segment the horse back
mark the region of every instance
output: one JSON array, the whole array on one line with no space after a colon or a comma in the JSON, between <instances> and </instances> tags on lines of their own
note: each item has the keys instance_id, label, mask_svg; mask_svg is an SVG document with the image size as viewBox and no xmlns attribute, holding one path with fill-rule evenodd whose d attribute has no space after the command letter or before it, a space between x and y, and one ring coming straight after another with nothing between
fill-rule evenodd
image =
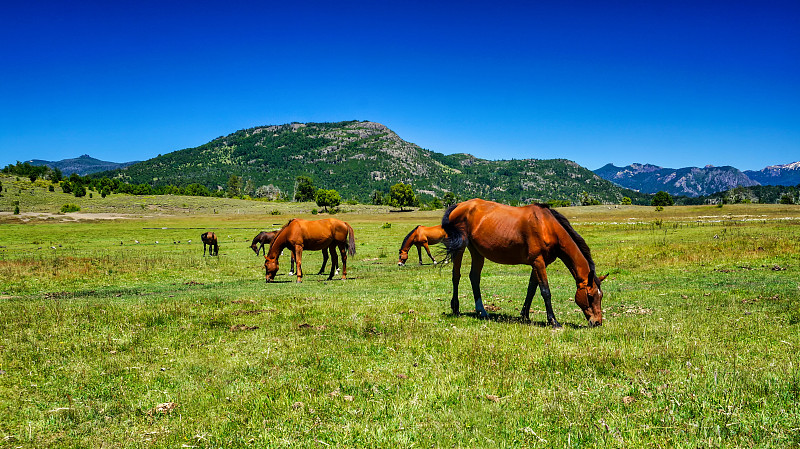
<instances>
[{"instance_id":1,"label":"horse back","mask_svg":"<svg viewBox=\"0 0 800 449\"><path fill-rule=\"evenodd\" d=\"M308 250L322 250L328 248L331 244L338 243L347 243L348 239L348 227L346 223L340 220L329 218L327 219L313 221L298 219L292 221L286 231L287 232L286 239L292 245L299 245Z\"/></svg>"},{"instance_id":2,"label":"horse back","mask_svg":"<svg viewBox=\"0 0 800 449\"><path fill-rule=\"evenodd\" d=\"M449 219L452 224L463 232L471 246L488 259L498 263L511 264L531 264L535 258L543 254L546 259L551 259L550 252L559 239L557 230L558 224L546 208L536 205L515 207L478 199L474 199L460 204L451 212Z\"/></svg>"},{"instance_id":3,"label":"horse back","mask_svg":"<svg viewBox=\"0 0 800 449\"><path fill-rule=\"evenodd\" d=\"M436 226L426 227L421 227L423 226L417 228L417 234L419 235L418 242L426 242L431 245L439 243L447 237L445 230L444 230L440 224Z\"/></svg>"}]
</instances>

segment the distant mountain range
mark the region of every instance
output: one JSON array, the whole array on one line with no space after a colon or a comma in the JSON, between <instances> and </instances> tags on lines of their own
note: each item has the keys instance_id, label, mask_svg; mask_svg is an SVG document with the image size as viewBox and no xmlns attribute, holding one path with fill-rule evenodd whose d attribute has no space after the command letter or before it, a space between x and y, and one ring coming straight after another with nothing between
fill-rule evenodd
<instances>
[{"instance_id":1,"label":"distant mountain range","mask_svg":"<svg viewBox=\"0 0 800 449\"><path fill-rule=\"evenodd\" d=\"M728 166L719 167L707 166L703 168L693 167L675 169L646 164L634 164L624 167L620 167L610 164L593 171L598 176L624 187L644 193L653 193L664 191L672 195L694 197L703 196L740 187L748 187L762 185L771 185L794 186L800 184L800 161L791 164L770 166L758 171L741 171L734 167Z\"/></svg>"},{"instance_id":2,"label":"distant mountain range","mask_svg":"<svg viewBox=\"0 0 800 449\"><path fill-rule=\"evenodd\" d=\"M36 159L28 161L31 165L41 166L45 165L53 169L58 168L66 176L76 173L82 176L94 173L124 168L139 162L140 161L136 161L120 163L104 161L85 155L71 159L65 159L58 161L49 161Z\"/></svg>"},{"instance_id":3,"label":"distant mountain range","mask_svg":"<svg viewBox=\"0 0 800 449\"><path fill-rule=\"evenodd\" d=\"M233 174L242 179L245 193L251 194L262 186L277 188L285 197L293 198L296 177L302 175L311 177L316 188L336 189L346 199L369 202L375 192L387 193L392 185L400 182L411 185L423 201L441 198L449 191L461 198L478 197L511 203L545 202L555 200L579 204L587 197L601 202L618 203L624 197L629 197L636 203L650 203L648 196L618 186L597 176L589 170L571 161L561 159L485 160L466 154L447 155L424 149L403 139L383 124L366 121L347 121L334 123L297 123L257 127L238 131L200 146L171 152L125 168L93 175L115 177L132 184L147 183L154 186L201 184L214 191L226 188Z\"/></svg>"},{"instance_id":4,"label":"distant mountain range","mask_svg":"<svg viewBox=\"0 0 800 449\"><path fill-rule=\"evenodd\" d=\"M800 184L800 163L770 166L758 171L741 171L731 166L673 169L647 164L633 164L623 168L609 164L593 172L569 160L559 159L485 160L466 154L446 155L427 150L406 141L382 124L365 121L350 121L334 123L299 123L251 128L220 137L198 147L174 151L148 160L119 163L98 160L87 155L59 161L31 160L31 164L58 168L67 176L71 174L117 177L129 183L146 183L153 186L201 184L212 190L225 189L231 175L238 175L246 185L256 188L270 184L291 198L296 176L309 175L317 188L334 188L345 198L368 202L374 191L387 192L390 186L399 182L410 184L423 198L442 197L445 192L452 192L462 198L478 197L511 203L558 200L579 204L588 196L601 202L616 203L624 196L630 197L635 204L649 204L649 195L662 190L674 196L696 197L709 195L742 186L776 185L793 186Z\"/></svg>"}]
</instances>

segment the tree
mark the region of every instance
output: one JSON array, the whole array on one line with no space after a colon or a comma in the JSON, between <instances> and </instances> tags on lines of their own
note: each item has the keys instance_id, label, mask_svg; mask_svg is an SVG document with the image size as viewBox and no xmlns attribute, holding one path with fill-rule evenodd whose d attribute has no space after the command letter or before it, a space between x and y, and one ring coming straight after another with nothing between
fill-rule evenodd
<instances>
[{"instance_id":1,"label":"tree","mask_svg":"<svg viewBox=\"0 0 800 449\"><path fill-rule=\"evenodd\" d=\"M228 181L227 186L227 193L229 197L234 197L241 196L242 192L242 178L236 175L231 175Z\"/></svg>"},{"instance_id":2,"label":"tree","mask_svg":"<svg viewBox=\"0 0 800 449\"><path fill-rule=\"evenodd\" d=\"M0 193L2 193L3 188L2 183L0 180Z\"/></svg>"},{"instance_id":3,"label":"tree","mask_svg":"<svg viewBox=\"0 0 800 449\"><path fill-rule=\"evenodd\" d=\"M374 190L371 196L371 203L374 205L383 205L385 201L384 200L384 193L378 190Z\"/></svg>"},{"instance_id":4,"label":"tree","mask_svg":"<svg viewBox=\"0 0 800 449\"><path fill-rule=\"evenodd\" d=\"M402 210L406 207L418 206L418 200L415 195L411 186L402 183L398 183L390 187L389 196L389 206L398 207Z\"/></svg>"},{"instance_id":5,"label":"tree","mask_svg":"<svg viewBox=\"0 0 800 449\"><path fill-rule=\"evenodd\" d=\"M632 204L632 200L628 197L623 197L621 201L621 205L630 205Z\"/></svg>"},{"instance_id":6,"label":"tree","mask_svg":"<svg viewBox=\"0 0 800 449\"><path fill-rule=\"evenodd\" d=\"M327 190L325 189L320 189L316 191L315 198L316 204L321 207L327 212L327 207L334 208L340 205L341 201L341 196L336 190L332 189Z\"/></svg>"},{"instance_id":7,"label":"tree","mask_svg":"<svg viewBox=\"0 0 800 449\"><path fill-rule=\"evenodd\" d=\"M65 180L61 182L61 186L63 193L71 193L72 191L72 186L70 182L66 180Z\"/></svg>"},{"instance_id":8,"label":"tree","mask_svg":"<svg viewBox=\"0 0 800 449\"><path fill-rule=\"evenodd\" d=\"M54 168L52 172L50 173L49 178L51 181L57 183L61 181L63 177L63 173L58 167Z\"/></svg>"},{"instance_id":9,"label":"tree","mask_svg":"<svg viewBox=\"0 0 800 449\"><path fill-rule=\"evenodd\" d=\"M675 204L671 196L667 192L663 191L658 191L654 196L651 202L651 206L671 206Z\"/></svg>"},{"instance_id":10,"label":"tree","mask_svg":"<svg viewBox=\"0 0 800 449\"><path fill-rule=\"evenodd\" d=\"M597 199L591 196L588 192L584 191L581 194L581 206L598 205L602 203Z\"/></svg>"},{"instance_id":11,"label":"tree","mask_svg":"<svg viewBox=\"0 0 800 449\"><path fill-rule=\"evenodd\" d=\"M197 183L193 183L186 186L185 190L185 194L191 196L210 196L211 192L203 185Z\"/></svg>"},{"instance_id":12,"label":"tree","mask_svg":"<svg viewBox=\"0 0 800 449\"><path fill-rule=\"evenodd\" d=\"M794 204L794 201L791 195L787 193L785 194L783 194L780 200L780 204Z\"/></svg>"},{"instance_id":13,"label":"tree","mask_svg":"<svg viewBox=\"0 0 800 449\"><path fill-rule=\"evenodd\" d=\"M254 195L255 187L254 182L250 179L246 179L248 180L244 183L244 187L242 193L245 195Z\"/></svg>"},{"instance_id":14,"label":"tree","mask_svg":"<svg viewBox=\"0 0 800 449\"><path fill-rule=\"evenodd\" d=\"M300 202L311 201L315 201L316 191L311 178L307 176L297 176L295 184L295 193L294 200Z\"/></svg>"},{"instance_id":15,"label":"tree","mask_svg":"<svg viewBox=\"0 0 800 449\"><path fill-rule=\"evenodd\" d=\"M86 191L85 187L81 184L77 184L74 188L73 193L75 197L81 197L85 196L87 192Z\"/></svg>"},{"instance_id":16,"label":"tree","mask_svg":"<svg viewBox=\"0 0 800 449\"><path fill-rule=\"evenodd\" d=\"M454 193L452 192L446 192L443 197L442 200L444 207L448 207L457 203L457 199Z\"/></svg>"}]
</instances>

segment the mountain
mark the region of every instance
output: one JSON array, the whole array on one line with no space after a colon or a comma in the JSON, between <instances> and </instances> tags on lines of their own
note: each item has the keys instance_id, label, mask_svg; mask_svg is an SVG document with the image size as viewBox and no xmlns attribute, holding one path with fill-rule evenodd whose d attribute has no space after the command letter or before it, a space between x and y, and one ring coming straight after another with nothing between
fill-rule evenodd
<instances>
[{"instance_id":1,"label":"mountain","mask_svg":"<svg viewBox=\"0 0 800 449\"><path fill-rule=\"evenodd\" d=\"M374 191L388 192L390 186L399 182L410 184L423 199L443 196L448 190L463 198L478 197L511 203L556 200L566 200L579 203L583 191L599 201L618 203L623 196L628 196L636 203L649 203L647 196L621 188L573 162L561 159L551 160L528 159L491 161L464 154L446 155L427 150L403 140L394 132L382 124L365 121L350 121L334 123L299 123L251 128L218 138L198 147L175 151L125 168L93 175L97 177L118 177L129 183L147 183L153 186L201 184L213 190L225 188L232 174L241 177L249 190L270 184L278 188L288 197L293 197L296 176L309 175L317 188L336 189L345 198L368 202Z\"/></svg>"},{"instance_id":2,"label":"mountain","mask_svg":"<svg viewBox=\"0 0 800 449\"><path fill-rule=\"evenodd\" d=\"M708 165L704 168L690 167L677 169L665 168L647 164L633 164L626 167L618 167L612 164L608 164L593 172L602 178L613 182L624 187L646 193L655 193L659 191L665 191L671 195L695 197L728 190L740 186L748 187L760 184L736 168L728 166L718 167Z\"/></svg>"},{"instance_id":3,"label":"mountain","mask_svg":"<svg viewBox=\"0 0 800 449\"><path fill-rule=\"evenodd\" d=\"M58 161L34 160L27 161L32 165L40 166L45 165L53 169L58 168L66 177L74 173L83 176L94 173L124 168L138 162L138 161L119 163L104 161L85 155L71 159L65 159Z\"/></svg>"},{"instance_id":4,"label":"mountain","mask_svg":"<svg viewBox=\"0 0 800 449\"><path fill-rule=\"evenodd\" d=\"M761 185L772 185L795 186L800 184L800 162L795 162L790 164L769 166L759 171L745 171L744 174Z\"/></svg>"}]
</instances>

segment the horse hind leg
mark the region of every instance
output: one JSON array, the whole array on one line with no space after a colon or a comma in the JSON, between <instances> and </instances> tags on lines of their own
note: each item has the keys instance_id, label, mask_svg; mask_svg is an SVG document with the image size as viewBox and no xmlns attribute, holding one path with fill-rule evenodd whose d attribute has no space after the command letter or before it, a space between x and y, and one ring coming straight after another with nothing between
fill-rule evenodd
<instances>
[{"instance_id":1,"label":"horse hind leg","mask_svg":"<svg viewBox=\"0 0 800 449\"><path fill-rule=\"evenodd\" d=\"M327 280L332 280L338 270L338 257L336 253L336 245L334 244L324 250L323 249L323 253L327 255L326 251L330 253L331 265L331 269ZM322 272L319 273L322 274Z\"/></svg>"},{"instance_id":2,"label":"horse hind leg","mask_svg":"<svg viewBox=\"0 0 800 449\"><path fill-rule=\"evenodd\" d=\"M469 247L472 259L471 267L469 275L475 302L475 309L481 319L488 318L488 314L484 307L480 290L480 282L481 274L485 259L479 252L471 247Z\"/></svg>"},{"instance_id":3,"label":"horse hind leg","mask_svg":"<svg viewBox=\"0 0 800 449\"><path fill-rule=\"evenodd\" d=\"M464 252L462 250L455 253L453 253L451 257L453 270L452 275L453 295L451 301L451 310L454 315L460 315L459 306L458 291L461 274L461 265Z\"/></svg>"},{"instance_id":4,"label":"horse hind leg","mask_svg":"<svg viewBox=\"0 0 800 449\"><path fill-rule=\"evenodd\" d=\"M436 260L432 255L427 242L423 245L429 257L432 261L434 265L438 262ZM421 264L421 261L420 262Z\"/></svg>"},{"instance_id":5,"label":"horse hind leg","mask_svg":"<svg viewBox=\"0 0 800 449\"><path fill-rule=\"evenodd\" d=\"M346 280L347 270L347 256L348 248L347 244L342 243L339 247L340 253L341 253L342 265L342 280ZM334 254L332 251L332 255Z\"/></svg>"}]
</instances>

